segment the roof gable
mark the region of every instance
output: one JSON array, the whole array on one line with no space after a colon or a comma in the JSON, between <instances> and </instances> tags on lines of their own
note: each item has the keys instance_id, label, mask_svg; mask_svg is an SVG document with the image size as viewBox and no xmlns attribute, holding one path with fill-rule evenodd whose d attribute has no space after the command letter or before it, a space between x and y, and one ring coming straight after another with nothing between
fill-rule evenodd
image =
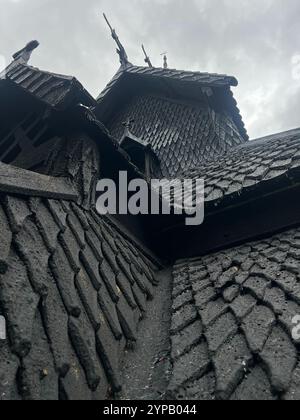
<instances>
[{"instance_id":1,"label":"roof gable","mask_svg":"<svg viewBox=\"0 0 300 420\"><path fill-rule=\"evenodd\" d=\"M196 102L203 99L203 94L211 102L213 95L216 94L216 101L222 100L233 119L241 135L245 140L249 139L248 135L235 99L231 90L231 86L238 86L238 81L235 77L219 74L184 71L178 70L135 66L131 64L127 66L121 66L117 73L97 98L96 112L100 119L107 113L107 109L114 108L116 103L120 102L116 98L116 93L130 84L139 83L147 84L148 89L158 89L159 91L174 92L181 98L186 98Z\"/></svg>"},{"instance_id":2,"label":"roof gable","mask_svg":"<svg viewBox=\"0 0 300 420\"><path fill-rule=\"evenodd\" d=\"M72 103L72 102L81 103L87 106L92 106L96 103L92 96L88 93L77 79L73 77L47 72L28 65L22 61L13 61L0 75L0 80L11 82L47 105L53 107L53 108L64 109Z\"/></svg>"},{"instance_id":3,"label":"roof gable","mask_svg":"<svg viewBox=\"0 0 300 420\"><path fill-rule=\"evenodd\" d=\"M186 71L172 69L154 68L129 65L125 67L123 65L118 71L114 77L98 97L97 100L99 103L125 74L129 74L156 79L169 79L189 83L196 83L202 86L211 87L237 86L238 82L236 78L230 76L218 74Z\"/></svg>"}]
</instances>

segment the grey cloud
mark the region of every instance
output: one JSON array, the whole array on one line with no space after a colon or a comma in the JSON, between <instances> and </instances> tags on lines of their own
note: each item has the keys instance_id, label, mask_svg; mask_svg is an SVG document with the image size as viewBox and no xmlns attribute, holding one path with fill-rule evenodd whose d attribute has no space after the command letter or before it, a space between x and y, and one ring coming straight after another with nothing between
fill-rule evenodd
<instances>
[{"instance_id":1,"label":"grey cloud","mask_svg":"<svg viewBox=\"0 0 300 420\"><path fill-rule=\"evenodd\" d=\"M300 126L300 119L298 109L300 101L300 81L293 78L292 58L300 54L299 20L300 12L300 0L111 0L0 0L0 52L8 61L12 53L20 48L30 39L38 39L41 45L32 58L32 64L47 70L76 76L95 97L100 92L116 72L118 64L115 48L101 15L101 11L106 11L126 48L130 59L133 63L143 65L143 57L140 47L142 41L146 46L154 65L160 66L162 62L160 54L168 50L169 64L173 68L226 73L235 75L241 84L234 91L251 138Z\"/></svg>"}]
</instances>

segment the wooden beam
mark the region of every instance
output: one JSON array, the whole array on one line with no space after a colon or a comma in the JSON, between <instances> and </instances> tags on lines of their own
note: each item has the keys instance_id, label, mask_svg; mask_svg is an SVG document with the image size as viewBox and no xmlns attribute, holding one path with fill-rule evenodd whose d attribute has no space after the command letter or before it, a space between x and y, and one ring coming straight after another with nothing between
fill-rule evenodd
<instances>
[{"instance_id":1,"label":"wooden beam","mask_svg":"<svg viewBox=\"0 0 300 420\"><path fill-rule=\"evenodd\" d=\"M59 178L43 175L8 165L1 162L0 165L0 192L36 197L45 197L55 199L62 199L76 201L78 195L75 191L70 181L65 178Z\"/></svg>"}]
</instances>

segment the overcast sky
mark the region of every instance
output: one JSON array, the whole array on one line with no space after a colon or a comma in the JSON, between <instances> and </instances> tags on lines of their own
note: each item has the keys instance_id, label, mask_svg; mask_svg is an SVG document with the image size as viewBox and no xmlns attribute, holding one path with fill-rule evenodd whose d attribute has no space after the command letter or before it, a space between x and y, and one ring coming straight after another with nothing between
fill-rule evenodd
<instances>
[{"instance_id":1,"label":"overcast sky","mask_svg":"<svg viewBox=\"0 0 300 420\"><path fill-rule=\"evenodd\" d=\"M108 15L127 51L130 60L133 64L144 65L140 44L144 43L155 66L162 66L161 52L167 51L170 68L224 73L238 77L239 86L233 89L250 136L254 138L300 126L300 0L0 0L0 67L10 59L11 54L21 48L30 40L37 39L41 45L33 54L31 64L50 71L76 76L93 96L97 96L118 69L118 59L112 39L101 15L104 10Z\"/></svg>"}]
</instances>

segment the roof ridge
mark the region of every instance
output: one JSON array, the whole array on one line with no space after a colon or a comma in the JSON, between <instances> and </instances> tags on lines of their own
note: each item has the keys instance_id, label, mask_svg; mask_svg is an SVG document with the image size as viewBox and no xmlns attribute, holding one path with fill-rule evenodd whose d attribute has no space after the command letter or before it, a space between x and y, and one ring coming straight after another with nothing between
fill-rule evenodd
<instances>
[{"instance_id":1,"label":"roof ridge","mask_svg":"<svg viewBox=\"0 0 300 420\"><path fill-rule=\"evenodd\" d=\"M64 74L52 72L47 70L43 70L38 67L26 64L22 64L25 66L33 70L44 73L45 74L60 78L64 79L65 80L70 80L68 81L76 80L81 84L75 76L64 75Z\"/></svg>"},{"instance_id":2,"label":"roof ridge","mask_svg":"<svg viewBox=\"0 0 300 420\"><path fill-rule=\"evenodd\" d=\"M95 98L86 90L81 82L75 76L69 76L40 69L40 68L29 65L23 62L14 61L7 66L7 67L0 75L1 80L7 80L13 82L29 93L35 96L40 100L43 100L52 106L59 106L61 101L66 101L71 89L77 89L80 93L83 101L91 106L96 104ZM45 84L49 84L50 92L52 87L56 89L59 82L64 85L65 88L63 94L57 98L57 102L54 103L52 98L47 98L48 91L46 90L43 97L38 95L39 90L45 87ZM33 85L27 82L31 79L34 82ZM42 77L42 81L38 80Z\"/></svg>"},{"instance_id":3,"label":"roof ridge","mask_svg":"<svg viewBox=\"0 0 300 420\"><path fill-rule=\"evenodd\" d=\"M278 132L279 133L270 134L266 136L259 137L252 140L251 139L252 144L254 142L266 141L272 139L279 138L283 136L291 135L300 133L300 127L298 127L296 128L284 131Z\"/></svg>"},{"instance_id":4,"label":"roof ridge","mask_svg":"<svg viewBox=\"0 0 300 420\"><path fill-rule=\"evenodd\" d=\"M296 136L300 133L300 127L298 128L289 130L276 133L275 134L250 140L242 144L237 145L233 149L229 150L224 154L224 158L227 158L228 153L232 154L233 152L237 151L241 151L241 149L245 149L254 148L255 146L259 146L264 144L270 143L274 141L287 140L289 137ZM218 158L217 156L216 159Z\"/></svg>"},{"instance_id":5,"label":"roof ridge","mask_svg":"<svg viewBox=\"0 0 300 420\"><path fill-rule=\"evenodd\" d=\"M43 70L38 67L30 65L24 62L20 61L12 61L0 74L1 78L2 78L6 75L7 75L14 69L20 68L23 67L33 71L40 72L44 74L70 81L74 80L78 80L73 76L64 75L59 73L55 73L50 71Z\"/></svg>"},{"instance_id":6,"label":"roof ridge","mask_svg":"<svg viewBox=\"0 0 300 420\"><path fill-rule=\"evenodd\" d=\"M195 70L186 70L174 68L169 68L165 69L162 67L152 67L150 68L146 66L141 66L130 64L131 65L121 67L123 73L128 73L128 71L132 68L136 68L146 70L150 73L151 73L156 70L166 72L164 73L172 72L176 72L186 74L204 75L222 77L234 80L237 84L238 82L235 76L229 75L224 73L212 72L204 71L206 72Z\"/></svg>"},{"instance_id":7,"label":"roof ridge","mask_svg":"<svg viewBox=\"0 0 300 420\"><path fill-rule=\"evenodd\" d=\"M283 133L279 133L278 137L272 138L258 142L250 141L227 152L203 163L203 165L189 169L180 174L180 177L205 178L206 190L206 202L220 202L226 198L240 195L257 188L272 185L275 193L274 183L278 183L278 188L288 188L281 182L294 185L295 181L299 181L300 155L300 128Z\"/></svg>"},{"instance_id":8,"label":"roof ridge","mask_svg":"<svg viewBox=\"0 0 300 420\"><path fill-rule=\"evenodd\" d=\"M300 126L299 128L282 132L277 133L273 135L268 136L256 139L257 140L250 140L244 143L237 145L231 149L228 150L224 153L220 153L215 156L204 161L201 167L201 171L203 172L208 168L212 166L222 166L223 161L233 157L237 152L241 157L241 152L245 151L249 151L249 149L253 149L257 146L265 146L269 145L274 142L283 141L287 141L291 137L297 136L299 134L300 136ZM184 171L179 175L186 175L196 171L200 169L200 165L196 167L192 167Z\"/></svg>"}]
</instances>

